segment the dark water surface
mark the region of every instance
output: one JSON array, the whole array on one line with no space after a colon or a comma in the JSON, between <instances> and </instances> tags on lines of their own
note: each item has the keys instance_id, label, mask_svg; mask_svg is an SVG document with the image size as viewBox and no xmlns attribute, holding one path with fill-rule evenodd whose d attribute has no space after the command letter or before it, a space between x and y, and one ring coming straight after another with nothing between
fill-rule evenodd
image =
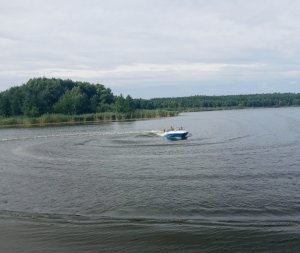
<instances>
[{"instance_id":1,"label":"dark water surface","mask_svg":"<svg viewBox=\"0 0 300 253\"><path fill-rule=\"evenodd\" d=\"M179 117L145 121L81 126L0 130L0 252L280 252L300 252L300 107L279 109L235 110L183 114ZM183 126L192 132L193 136L185 141L168 141L148 131L166 128L171 125Z\"/></svg>"}]
</instances>

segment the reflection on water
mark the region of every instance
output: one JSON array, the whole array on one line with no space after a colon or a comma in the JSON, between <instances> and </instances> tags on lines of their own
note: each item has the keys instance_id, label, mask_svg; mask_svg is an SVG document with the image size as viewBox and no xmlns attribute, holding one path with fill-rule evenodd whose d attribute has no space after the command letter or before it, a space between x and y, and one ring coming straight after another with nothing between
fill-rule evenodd
<instances>
[{"instance_id":1,"label":"reflection on water","mask_svg":"<svg viewBox=\"0 0 300 253\"><path fill-rule=\"evenodd\" d=\"M213 251L244 252L250 249L254 252L296 252L300 247L300 196L298 192L300 181L300 108L295 108L271 109L189 113L177 117L155 120L82 126L24 129L0 129L0 252L122 252L196 252L200 250ZM191 138L181 141L169 141L151 132L171 126L183 126L193 134Z\"/></svg>"}]
</instances>

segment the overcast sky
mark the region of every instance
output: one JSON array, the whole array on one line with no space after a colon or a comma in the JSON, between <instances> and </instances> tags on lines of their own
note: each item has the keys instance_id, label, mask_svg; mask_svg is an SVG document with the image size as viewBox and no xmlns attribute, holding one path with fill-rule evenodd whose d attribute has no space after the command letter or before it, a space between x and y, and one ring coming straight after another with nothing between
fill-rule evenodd
<instances>
[{"instance_id":1,"label":"overcast sky","mask_svg":"<svg viewBox=\"0 0 300 253\"><path fill-rule=\"evenodd\" d=\"M183 0L11 0L0 0L0 91L27 82L28 78L44 76L101 83L112 89L115 94L121 93L143 98L171 96L237 94L276 92L300 92L300 1L296 0Z\"/></svg>"}]
</instances>

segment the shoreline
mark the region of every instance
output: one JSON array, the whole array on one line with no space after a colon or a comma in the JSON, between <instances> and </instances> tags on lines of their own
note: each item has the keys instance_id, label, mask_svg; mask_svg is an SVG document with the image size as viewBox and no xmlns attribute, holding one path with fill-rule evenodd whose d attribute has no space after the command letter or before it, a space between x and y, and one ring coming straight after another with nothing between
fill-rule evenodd
<instances>
[{"instance_id":1,"label":"shoreline","mask_svg":"<svg viewBox=\"0 0 300 253\"><path fill-rule=\"evenodd\" d=\"M32 118L23 116L16 117L0 118L0 129L11 128L22 128L41 127L62 126L85 125L83 124L90 125L99 124L103 123L120 122L142 121L144 120L159 119L166 118L178 116L182 113L196 112L223 111L253 109L263 109L294 108L300 106L282 106L280 107L242 107L220 108L189 108L184 110L183 108L176 110L178 111L156 110L149 110L142 112L148 115L148 117L134 117L134 113L130 114L121 114L109 113L74 115L51 114L43 115L39 117ZM21 123L9 124L3 124L4 121L17 121ZM59 121L62 119L69 119L65 121ZM96 120L88 120L91 118ZM47 120L51 120L48 123Z\"/></svg>"},{"instance_id":2,"label":"shoreline","mask_svg":"<svg viewBox=\"0 0 300 253\"><path fill-rule=\"evenodd\" d=\"M96 124L115 122L132 122L130 121L157 119L177 116L180 113L177 111L154 110L150 111L137 112L130 114L119 114L111 113L93 114L73 115L49 114L38 117L30 117L22 116L16 117L0 118L0 129L11 128L23 128L40 127L63 126L67 126L89 124L91 125Z\"/></svg>"}]
</instances>

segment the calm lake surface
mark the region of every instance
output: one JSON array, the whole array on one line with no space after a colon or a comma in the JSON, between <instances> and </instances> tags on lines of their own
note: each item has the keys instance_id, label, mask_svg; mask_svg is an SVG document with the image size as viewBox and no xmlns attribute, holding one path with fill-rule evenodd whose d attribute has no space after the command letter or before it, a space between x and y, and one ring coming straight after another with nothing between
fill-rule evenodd
<instances>
[{"instance_id":1,"label":"calm lake surface","mask_svg":"<svg viewBox=\"0 0 300 253\"><path fill-rule=\"evenodd\" d=\"M195 252L300 252L300 108L281 108L276 109L234 110L182 114L178 117L144 121L90 125L20 129L0 129L0 252ZM193 134L191 138L181 141L169 141L150 132L152 130L167 128L171 126L183 126Z\"/></svg>"}]
</instances>

